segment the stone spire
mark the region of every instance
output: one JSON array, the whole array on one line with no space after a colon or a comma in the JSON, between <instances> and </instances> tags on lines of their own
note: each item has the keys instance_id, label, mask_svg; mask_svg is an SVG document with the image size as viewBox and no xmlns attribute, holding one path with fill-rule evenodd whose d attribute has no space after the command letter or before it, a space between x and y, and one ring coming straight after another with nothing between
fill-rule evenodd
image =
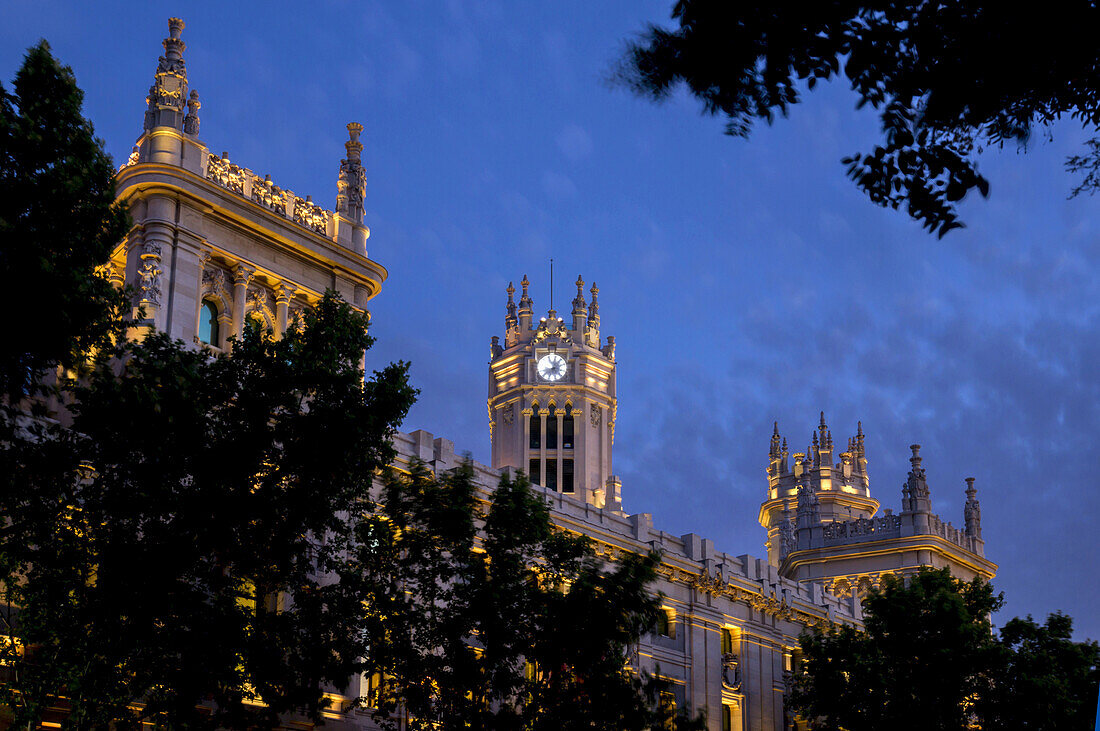
<instances>
[{"instance_id":1,"label":"stone spire","mask_svg":"<svg viewBox=\"0 0 1100 731\"><path fill-rule=\"evenodd\" d=\"M508 298L506 307L507 311L505 322L506 329L505 342L505 347L510 348L519 342L519 329L516 306L514 299L515 288L510 281L506 290Z\"/></svg>"},{"instance_id":2,"label":"stone spire","mask_svg":"<svg viewBox=\"0 0 1100 731\"><path fill-rule=\"evenodd\" d=\"M578 333L583 332L587 321L587 304L583 295L583 290L584 282L579 274L575 283L577 287L577 294L572 303L573 331Z\"/></svg>"},{"instance_id":3,"label":"stone spire","mask_svg":"<svg viewBox=\"0 0 1100 731\"><path fill-rule=\"evenodd\" d=\"M363 223L366 178L361 159L363 144L358 140L363 129L361 124L352 122L347 125L349 139L345 144L347 157L341 161L338 183L337 212L357 223Z\"/></svg>"},{"instance_id":4,"label":"stone spire","mask_svg":"<svg viewBox=\"0 0 1100 731\"><path fill-rule=\"evenodd\" d=\"M533 302L529 294L529 281L526 273L521 280L521 285L522 291L518 309L519 327L522 332L531 329L531 322L533 314Z\"/></svg>"},{"instance_id":5,"label":"stone spire","mask_svg":"<svg viewBox=\"0 0 1100 731\"><path fill-rule=\"evenodd\" d=\"M587 319L586 326L584 331L586 344L594 348L601 349L600 323L598 297L599 289L594 281L590 289L591 298L591 302L587 310Z\"/></svg>"},{"instance_id":6,"label":"stone spire","mask_svg":"<svg viewBox=\"0 0 1100 731\"><path fill-rule=\"evenodd\" d=\"M965 530L966 534L980 540L982 537L980 504L976 497L977 492L974 486L975 478L969 477L965 480L967 484L966 495L967 499L964 508L964 514Z\"/></svg>"},{"instance_id":7,"label":"stone spire","mask_svg":"<svg viewBox=\"0 0 1100 731\"><path fill-rule=\"evenodd\" d=\"M182 54L186 47L181 38L185 23L180 18L169 18L169 37L163 40L165 55L160 57L153 84L150 88L145 116L144 129L149 131L159 127L170 127L179 131L184 131L185 110L188 106L188 88L186 67ZM193 95L195 106L192 112L197 113L198 107L197 95ZM198 128L198 119L196 114L193 125L196 135Z\"/></svg>"},{"instance_id":8,"label":"stone spire","mask_svg":"<svg viewBox=\"0 0 1100 731\"><path fill-rule=\"evenodd\" d=\"M910 459L911 467L907 480L902 489L903 499L903 510L914 512L931 512L930 490L927 484L925 471L922 466L922 461L919 444L914 444L909 446L913 453Z\"/></svg>"}]
</instances>

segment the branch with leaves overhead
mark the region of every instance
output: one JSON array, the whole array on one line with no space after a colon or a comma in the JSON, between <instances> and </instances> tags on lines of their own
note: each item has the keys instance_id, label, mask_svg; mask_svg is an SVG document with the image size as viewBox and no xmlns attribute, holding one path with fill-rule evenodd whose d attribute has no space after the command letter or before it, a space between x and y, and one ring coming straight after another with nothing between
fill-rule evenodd
<instances>
[{"instance_id":1,"label":"branch with leaves overhead","mask_svg":"<svg viewBox=\"0 0 1100 731\"><path fill-rule=\"evenodd\" d=\"M1022 13L1013 4L960 0L945 2L897 0L869 5L831 0L813 3L729 2L722 0L677 0L671 13L676 29L652 25L630 42L615 71L615 79L640 95L661 101L682 85L703 105L704 113L726 117L726 134L747 138L757 119L771 123L820 83L843 76L857 96L857 105L879 109L884 140L868 151L844 158L849 176L875 204L905 211L939 237L963 225L956 207L973 189L987 197L990 185L977 171L976 156L985 146L1028 143L1033 134L1064 118L1076 120L1089 130L1100 130L1100 52L1095 42L1095 29L1100 26L1100 7L1085 0L1069 0L1035 13ZM1074 193L1096 189L1100 164L1092 141L1092 154L1070 158L1069 170L1087 174Z\"/></svg>"}]
</instances>

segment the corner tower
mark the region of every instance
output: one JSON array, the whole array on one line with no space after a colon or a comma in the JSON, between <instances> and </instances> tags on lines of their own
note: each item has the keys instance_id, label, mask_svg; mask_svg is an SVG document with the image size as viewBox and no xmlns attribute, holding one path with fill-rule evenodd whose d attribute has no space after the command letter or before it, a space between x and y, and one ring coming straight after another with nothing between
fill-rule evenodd
<instances>
[{"instance_id":1,"label":"corner tower","mask_svg":"<svg viewBox=\"0 0 1100 731\"><path fill-rule=\"evenodd\" d=\"M847 440L847 449L835 456L833 438L822 411L817 429L813 430L805 452L789 453L786 439L780 436L777 423L774 427L769 451L768 480L768 499L761 505L759 521L768 532L768 557L771 564L779 567L783 553L781 527L789 523L801 492L805 487L814 495L820 519L829 522L874 518L880 503L870 496L862 423L857 424L857 434Z\"/></svg>"},{"instance_id":2,"label":"corner tower","mask_svg":"<svg viewBox=\"0 0 1100 731\"><path fill-rule=\"evenodd\" d=\"M567 494L598 507L619 510L621 505L620 482L611 472L616 404L615 344L613 336L601 342L598 287L592 283L590 305L584 298L584 281L578 276L570 321L560 318L553 308L533 323L533 302L529 294L530 283L525 274L521 282L522 292L517 306L513 284L508 285L504 345L498 336L492 336L488 399L493 468L511 467L525 471L534 483Z\"/></svg>"}]
</instances>

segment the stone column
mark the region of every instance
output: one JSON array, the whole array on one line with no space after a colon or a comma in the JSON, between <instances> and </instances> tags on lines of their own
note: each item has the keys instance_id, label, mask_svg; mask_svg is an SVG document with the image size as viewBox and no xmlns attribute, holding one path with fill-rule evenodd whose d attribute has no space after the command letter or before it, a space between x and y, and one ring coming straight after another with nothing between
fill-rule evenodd
<instances>
[{"instance_id":1,"label":"stone column","mask_svg":"<svg viewBox=\"0 0 1100 731\"><path fill-rule=\"evenodd\" d=\"M239 337L243 336L246 304L247 290L248 285L255 273L255 268L241 262L234 271L233 326L231 334Z\"/></svg>"},{"instance_id":2,"label":"stone column","mask_svg":"<svg viewBox=\"0 0 1100 731\"><path fill-rule=\"evenodd\" d=\"M275 289L276 311L276 338L282 338L287 330L289 322L288 321L289 303L296 292L296 288L281 282Z\"/></svg>"}]
</instances>

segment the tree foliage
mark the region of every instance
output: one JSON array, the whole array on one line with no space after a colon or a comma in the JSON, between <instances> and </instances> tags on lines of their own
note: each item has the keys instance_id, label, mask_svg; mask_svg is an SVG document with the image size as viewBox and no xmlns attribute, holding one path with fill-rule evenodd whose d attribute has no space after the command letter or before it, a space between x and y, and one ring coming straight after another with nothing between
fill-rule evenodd
<instances>
[{"instance_id":1,"label":"tree foliage","mask_svg":"<svg viewBox=\"0 0 1100 731\"><path fill-rule=\"evenodd\" d=\"M1072 619L1064 614L1054 612L1041 626L1031 618L1010 620L999 631L1000 655L994 681L977 706L985 731L1089 731L1094 728L1100 682L1100 646L1094 641L1076 642L1072 641Z\"/></svg>"},{"instance_id":2,"label":"tree foliage","mask_svg":"<svg viewBox=\"0 0 1100 731\"><path fill-rule=\"evenodd\" d=\"M326 684L344 685L364 651L361 602L343 576L355 512L368 496L375 472L393 458L390 435L413 401L404 364L389 365L364 383L361 359L370 342L364 317L330 293L305 316L305 325L276 341L252 327L225 357L193 350L159 332L100 353L86 381L65 384L72 397L72 429L37 421L0 452L0 514L7 520L0 535L7 636L20 639L1 648L13 675L2 691L18 725L38 721L50 705L69 705L69 722L77 727L132 726L140 720L163 724L240 728L273 724L280 713L299 712L318 719Z\"/></svg>"},{"instance_id":3,"label":"tree foliage","mask_svg":"<svg viewBox=\"0 0 1100 731\"><path fill-rule=\"evenodd\" d=\"M95 272L129 230L128 212L115 199L113 163L81 112L83 96L70 69L56 62L44 40L28 51L10 93L0 85L0 278L15 289L8 294L13 312L7 321L6 346L0 356L0 394L17 401L36 387L45 371L56 364L69 368L81 362L83 355L118 332L126 297Z\"/></svg>"},{"instance_id":4,"label":"tree foliage","mask_svg":"<svg viewBox=\"0 0 1100 731\"><path fill-rule=\"evenodd\" d=\"M796 671L791 706L815 729L957 731L976 727L996 731L1002 729L1091 729L1096 701L1098 650L1095 642L1074 643L1070 639L1071 621L1063 615L1053 614L1044 627L1030 620L1010 620L997 637L988 618L1004 601L980 578L967 583L952 578L948 570L922 569L906 583L892 577L885 578L881 589L872 590L864 604L865 628L834 627L824 633L804 634L801 639L804 663Z\"/></svg>"},{"instance_id":5,"label":"tree foliage","mask_svg":"<svg viewBox=\"0 0 1100 731\"><path fill-rule=\"evenodd\" d=\"M727 134L747 138L756 119L771 122L821 83L843 75L858 98L858 106L870 105L879 111L884 139L870 151L845 158L850 178L875 204L901 209L941 236L962 225L955 206L972 190L988 195L988 182L977 172L975 156L985 145L1027 141L1035 132L1066 116L1095 131L1100 125L1100 53L1093 39L1100 22L1100 7L1086 0L1071 0L1037 13L1021 13L1014 4L959 0L938 3L903 0L866 4L829 0L809 4L707 0L677 0L671 14L678 28L668 29L652 25L629 45L616 73L619 80L641 95L661 100L683 83L708 114L725 116ZM1083 186L1095 187L1100 163L1094 153L1070 160L1070 168L1093 172Z\"/></svg>"},{"instance_id":6,"label":"tree foliage","mask_svg":"<svg viewBox=\"0 0 1100 731\"><path fill-rule=\"evenodd\" d=\"M469 462L436 477L419 463L408 474L390 473L378 512L360 524L365 604L371 610L373 644L367 660L368 671L383 681L366 701L377 709L376 719L384 726L417 729L491 729L510 730L702 728L701 722L659 704L660 680L627 668L628 651L655 622L657 603L646 587L655 578L656 556L626 556L613 571L605 569L586 538L555 529L545 499L532 491L525 477L503 478L484 510Z\"/></svg>"}]
</instances>

